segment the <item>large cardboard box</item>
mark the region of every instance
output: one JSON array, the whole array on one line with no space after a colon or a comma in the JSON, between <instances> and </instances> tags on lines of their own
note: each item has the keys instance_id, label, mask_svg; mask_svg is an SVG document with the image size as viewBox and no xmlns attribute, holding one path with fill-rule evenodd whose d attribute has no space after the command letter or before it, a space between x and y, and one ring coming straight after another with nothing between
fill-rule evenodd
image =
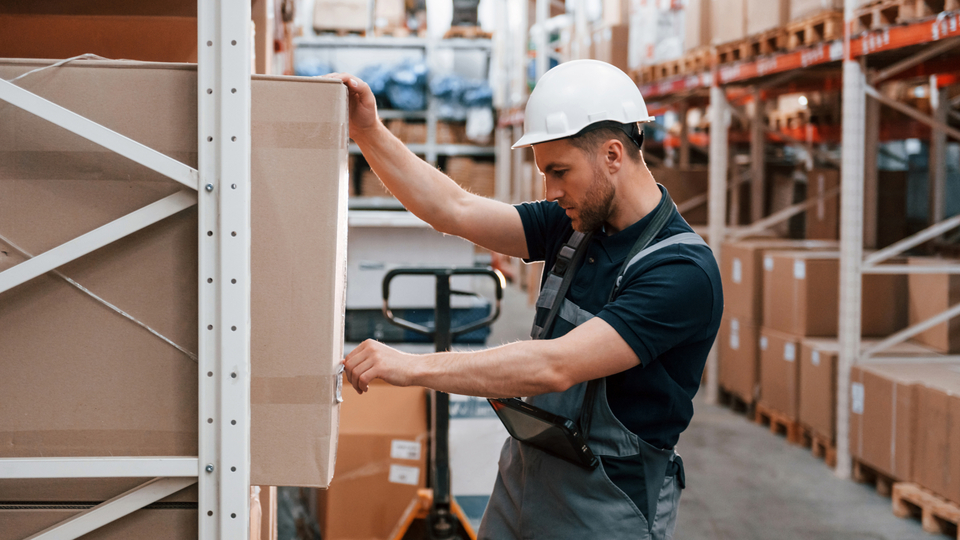
<instances>
[{"instance_id":1,"label":"large cardboard box","mask_svg":"<svg viewBox=\"0 0 960 540\"><path fill-rule=\"evenodd\" d=\"M912 325L933 317L960 303L960 275L930 274L911 274L908 278L909 301L908 322ZM911 338L917 342L944 353L960 353L960 317L955 317L947 321L922 332ZM929 265L934 264L943 265L960 263L960 261L932 258L910 257L909 265Z\"/></svg>"},{"instance_id":2,"label":"large cardboard box","mask_svg":"<svg viewBox=\"0 0 960 540\"><path fill-rule=\"evenodd\" d=\"M837 242L821 241L806 241L763 238L734 241L725 241L721 247L722 260L721 275L724 294L724 312L752 322L757 326L763 319L763 253L775 251L817 250L826 251L836 250L839 246Z\"/></svg>"},{"instance_id":3,"label":"large cardboard box","mask_svg":"<svg viewBox=\"0 0 960 540\"><path fill-rule=\"evenodd\" d=\"M745 0L746 31L746 35L752 35L761 33L765 31L781 27L789 21L790 0Z\"/></svg>"},{"instance_id":4,"label":"large cardboard box","mask_svg":"<svg viewBox=\"0 0 960 540\"><path fill-rule=\"evenodd\" d=\"M806 338L801 341L800 352L800 370L799 421L810 429L832 441L836 438L837 368L839 356L839 344L837 339L813 338ZM894 346L881 354L901 356L936 356L935 351L913 343L905 342ZM875 344L878 340L862 340L862 348Z\"/></svg>"},{"instance_id":5,"label":"large cardboard box","mask_svg":"<svg viewBox=\"0 0 960 540\"><path fill-rule=\"evenodd\" d=\"M793 21L813 16L825 11L838 10L844 10L844 0L790 0L790 5L789 20Z\"/></svg>"},{"instance_id":6,"label":"large cardboard box","mask_svg":"<svg viewBox=\"0 0 960 540\"><path fill-rule=\"evenodd\" d=\"M763 255L763 326L780 331L808 337L832 337L837 335L839 303L839 252L811 251L771 251ZM895 275L865 275L863 279L861 335L868 337L889 335L906 326L906 277Z\"/></svg>"},{"instance_id":7,"label":"large cardboard box","mask_svg":"<svg viewBox=\"0 0 960 540\"><path fill-rule=\"evenodd\" d=\"M925 364L905 363L901 364L884 364L854 365L851 370L849 447L851 456L883 474L899 481L914 481L913 467L916 436L917 392L916 381Z\"/></svg>"},{"instance_id":8,"label":"large cardboard box","mask_svg":"<svg viewBox=\"0 0 960 540\"><path fill-rule=\"evenodd\" d=\"M82 537L83 540L191 540L198 538L198 515L196 509L165 509L139 510ZM5 508L0 510L0 540L22 540L79 514L84 508L92 505L71 506L63 505L60 509L55 505L22 505L18 508Z\"/></svg>"},{"instance_id":9,"label":"large cardboard box","mask_svg":"<svg viewBox=\"0 0 960 540\"><path fill-rule=\"evenodd\" d=\"M684 170L667 167L651 167L651 172L656 181L664 186L670 194L673 201L679 205L692 198L705 194L708 188L708 172L705 168ZM707 203L688 209L681 214L687 222L693 225L707 225Z\"/></svg>"},{"instance_id":10,"label":"large cardboard box","mask_svg":"<svg viewBox=\"0 0 960 540\"><path fill-rule=\"evenodd\" d=\"M805 211L806 239L839 240L839 195L819 201ZM839 187L840 173L837 169L814 169L808 172L808 184L807 193L808 199L815 199L835 188Z\"/></svg>"},{"instance_id":11,"label":"large cardboard box","mask_svg":"<svg viewBox=\"0 0 960 540\"><path fill-rule=\"evenodd\" d=\"M701 47L709 46L711 43L711 35L712 21L710 16L711 0L688 0L685 10L684 33L684 50L687 51Z\"/></svg>"},{"instance_id":12,"label":"large cardboard box","mask_svg":"<svg viewBox=\"0 0 960 540\"><path fill-rule=\"evenodd\" d=\"M346 235L347 143L346 90L339 84L318 79L257 77L252 83L252 273L251 294L251 372L235 379L238 385L249 380L251 397L251 479L254 484L328 486L334 468L339 410L335 395L342 350ZM197 456L198 420L197 361L52 274L44 275L0 295L0 456ZM179 190L180 185L22 110L0 102L0 235L36 255ZM17 84L195 168L197 159L197 85L195 65L79 61L32 74ZM58 270L189 352L198 350L197 290L208 281L197 273L197 209L190 208L62 267ZM9 79L39 66L35 61L2 61L0 78ZM59 499L64 492L37 489L35 501ZM23 484L0 483L0 500L5 500ZM2 247L16 263L23 259L11 246ZM106 480L77 481L91 490ZM104 493L84 500L103 500ZM116 496L115 488L99 490Z\"/></svg>"},{"instance_id":13,"label":"large cardboard box","mask_svg":"<svg viewBox=\"0 0 960 540\"><path fill-rule=\"evenodd\" d=\"M918 398L917 421L917 445L914 457L914 481L937 494L956 503L960 503L960 362L953 364L944 364L929 366L923 371L917 385Z\"/></svg>"},{"instance_id":14,"label":"large cardboard box","mask_svg":"<svg viewBox=\"0 0 960 540\"><path fill-rule=\"evenodd\" d=\"M734 394L746 403L753 403L758 395L760 370L758 348L759 328L749 320L731 316L723 316L720 331L717 340L720 363L719 383L725 390Z\"/></svg>"},{"instance_id":15,"label":"large cardboard box","mask_svg":"<svg viewBox=\"0 0 960 540\"><path fill-rule=\"evenodd\" d=\"M718 45L742 39L746 36L746 23L745 0L708 0L712 3L710 8L711 18L711 32L712 44Z\"/></svg>"},{"instance_id":16,"label":"large cardboard box","mask_svg":"<svg viewBox=\"0 0 960 540\"><path fill-rule=\"evenodd\" d=\"M629 72L628 57L629 31L629 25L624 24L620 25L615 25L605 26L597 30L593 34L594 51L595 55L594 58L611 64L625 72Z\"/></svg>"},{"instance_id":17,"label":"large cardboard box","mask_svg":"<svg viewBox=\"0 0 960 540\"><path fill-rule=\"evenodd\" d=\"M315 30L319 32L331 30L352 31L358 32L366 30L370 19L369 5L368 0L316 0L314 7L313 25Z\"/></svg>"},{"instance_id":18,"label":"large cardboard box","mask_svg":"<svg viewBox=\"0 0 960 540\"><path fill-rule=\"evenodd\" d=\"M428 444L427 435L426 389L418 387L399 388L376 382L365 395L357 395L352 388L345 388L341 422L339 454L335 477L329 489L318 493L318 517L323 540L350 540L387 539L408 506L417 497L417 489L425 486Z\"/></svg>"},{"instance_id":19,"label":"large cardboard box","mask_svg":"<svg viewBox=\"0 0 960 540\"><path fill-rule=\"evenodd\" d=\"M777 411L794 420L798 419L799 389L799 344L801 337L763 327L760 331L759 345L760 353L760 382L759 402L769 408Z\"/></svg>"}]
</instances>

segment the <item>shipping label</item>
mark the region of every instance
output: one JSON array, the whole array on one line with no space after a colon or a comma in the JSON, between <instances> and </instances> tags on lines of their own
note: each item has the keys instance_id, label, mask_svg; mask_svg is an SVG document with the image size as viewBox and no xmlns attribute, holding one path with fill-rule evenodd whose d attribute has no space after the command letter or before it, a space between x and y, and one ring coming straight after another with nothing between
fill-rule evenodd
<instances>
[{"instance_id":1,"label":"shipping label","mask_svg":"<svg viewBox=\"0 0 960 540\"><path fill-rule=\"evenodd\" d=\"M805 271L805 261L801 260L795 260L794 263L794 271L793 269L795 279L801 280L805 279L806 272Z\"/></svg>"},{"instance_id":2,"label":"shipping label","mask_svg":"<svg viewBox=\"0 0 960 540\"><path fill-rule=\"evenodd\" d=\"M812 351L811 359L812 365L817 366L821 365L820 364L820 356L819 351Z\"/></svg>"},{"instance_id":3,"label":"shipping label","mask_svg":"<svg viewBox=\"0 0 960 540\"><path fill-rule=\"evenodd\" d=\"M395 439L391 441L391 451L390 455L392 459L420 460L421 456L421 444L416 441L412 441Z\"/></svg>"},{"instance_id":4,"label":"shipping label","mask_svg":"<svg viewBox=\"0 0 960 540\"><path fill-rule=\"evenodd\" d=\"M851 413L862 415L864 411L864 387L862 383L855 382L851 384Z\"/></svg>"},{"instance_id":5,"label":"shipping label","mask_svg":"<svg viewBox=\"0 0 960 540\"><path fill-rule=\"evenodd\" d=\"M736 257L732 259L732 279L735 284L738 284L742 282L742 264L739 258Z\"/></svg>"},{"instance_id":6,"label":"shipping label","mask_svg":"<svg viewBox=\"0 0 960 540\"><path fill-rule=\"evenodd\" d=\"M765 270L768 271L772 271L774 268L774 262L772 257L766 256L765 255L763 265Z\"/></svg>"},{"instance_id":7,"label":"shipping label","mask_svg":"<svg viewBox=\"0 0 960 540\"><path fill-rule=\"evenodd\" d=\"M791 362L795 361L796 354L795 343L788 343L784 345L784 360Z\"/></svg>"},{"instance_id":8,"label":"shipping label","mask_svg":"<svg viewBox=\"0 0 960 540\"><path fill-rule=\"evenodd\" d=\"M404 466L395 464L390 466L388 481L392 483L410 485L418 485L419 481L420 469L417 467Z\"/></svg>"}]
</instances>

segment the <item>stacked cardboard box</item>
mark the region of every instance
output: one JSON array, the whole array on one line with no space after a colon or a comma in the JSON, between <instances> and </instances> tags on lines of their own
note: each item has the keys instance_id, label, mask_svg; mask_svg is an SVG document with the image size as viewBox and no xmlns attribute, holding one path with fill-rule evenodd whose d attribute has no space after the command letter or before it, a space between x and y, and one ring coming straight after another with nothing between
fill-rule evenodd
<instances>
[{"instance_id":1,"label":"stacked cardboard box","mask_svg":"<svg viewBox=\"0 0 960 540\"><path fill-rule=\"evenodd\" d=\"M249 381L251 398L251 479L255 484L327 486L333 471L339 411L335 396L338 365L342 355L347 179L346 93L342 86L318 79L264 78L252 82L252 282L244 285L251 290L251 372L235 380ZM49 273L0 295L0 341L3 345L4 373L0 383L0 453L3 457L110 456L197 456L198 432L197 361ZM0 168L0 233L34 256L181 189L181 185L15 107L0 102L0 144L10 156ZM196 67L185 65L80 61L23 78L17 84L195 168L198 144ZM197 351L198 229L196 208L191 208L61 267L59 271L189 351ZM65 502L106 500L142 482L136 479L0 481L0 501ZM196 531L197 510L143 510L115 524L118 537L189 538L179 527ZM40 66L36 61L2 61L0 78L9 79ZM67 513L29 510L27 528L35 532ZM11 246L2 246L10 264L26 259ZM196 501L196 489L180 492L177 500ZM22 516L5 515L1 535ZM315 126L329 126L319 137Z\"/></svg>"},{"instance_id":2,"label":"stacked cardboard box","mask_svg":"<svg viewBox=\"0 0 960 540\"><path fill-rule=\"evenodd\" d=\"M827 338L805 338L800 341L799 364L799 420L806 428L831 442L836 440L837 367L839 359L839 343L837 339ZM884 355L909 356L918 357L936 355L930 348L910 343L900 343L883 352ZM862 341L862 348L875 344L877 340L866 339Z\"/></svg>"},{"instance_id":3,"label":"stacked cardboard box","mask_svg":"<svg viewBox=\"0 0 960 540\"><path fill-rule=\"evenodd\" d=\"M426 390L418 387L400 388L377 382L371 385L369 393L361 396L345 384L340 433L339 454L334 481L328 490L318 492L317 513L323 540L387 539L402 517L406 508L417 496L417 489L425 486L428 442Z\"/></svg>"},{"instance_id":4,"label":"stacked cardboard box","mask_svg":"<svg viewBox=\"0 0 960 540\"><path fill-rule=\"evenodd\" d=\"M917 387L917 406L916 445L913 470L914 480L922 486L951 501L960 504L960 364L937 364L925 369Z\"/></svg>"},{"instance_id":5,"label":"stacked cardboard box","mask_svg":"<svg viewBox=\"0 0 960 540\"><path fill-rule=\"evenodd\" d=\"M329 31L339 31L362 32L366 30L370 21L369 5L368 0L317 0L314 6L313 28L318 32Z\"/></svg>"},{"instance_id":6,"label":"stacked cardboard box","mask_svg":"<svg viewBox=\"0 0 960 540\"><path fill-rule=\"evenodd\" d=\"M718 338L720 358L720 384L725 390L734 394L747 403L751 403L756 399L760 374L759 333L763 318L764 279L762 263L764 254L781 250L832 250L837 248L836 242L808 241L795 241L779 239L752 239L752 240L725 242L721 250L723 259L721 274L723 281L725 304L724 320Z\"/></svg>"},{"instance_id":7,"label":"stacked cardboard box","mask_svg":"<svg viewBox=\"0 0 960 540\"><path fill-rule=\"evenodd\" d=\"M628 52L629 38L629 25L625 24L603 26L593 32L593 58L612 64L625 72L629 72Z\"/></svg>"},{"instance_id":8,"label":"stacked cardboard box","mask_svg":"<svg viewBox=\"0 0 960 540\"><path fill-rule=\"evenodd\" d=\"M761 366L760 403L785 415L793 420L798 420L800 376L798 357L800 342L804 337L836 337L838 329L839 293L839 252L780 251L765 253L763 257L763 326L760 332ZM887 336L905 326L906 286L905 276L887 275L866 275L863 280L863 298L861 316L861 331L863 336Z\"/></svg>"},{"instance_id":9,"label":"stacked cardboard box","mask_svg":"<svg viewBox=\"0 0 960 540\"><path fill-rule=\"evenodd\" d=\"M960 275L934 274L913 274L908 277L909 297L908 321L910 325L916 324L939 314L960 303ZM915 342L925 345L939 352L951 354L960 353L960 317L955 317L918 334L912 338ZM941 265L958 264L960 261L945 259L912 257L908 260L910 265Z\"/></svg>"},{"instance_id":10,"label":"stacked cardboard box","mask_svg":"<svg viewBox=\"0 0 960 540\"><path fill-rule=\"evenodd\" d=\"M706 194L708 186L708 171L704 169L688 169L684 170L670 167L650 167L651 172L656 181L664 186L670 194L672 199L677 205L682 206L684 202L695 197ZM707 204L705 203L685 210L682 214L685 220L692 225L707 225Z\"/></svg>"},{"instance_id":11,"label":"stacked cardboard box","mask_svg":"<svg viewBox=\"0 0 960 540\"><path fill-rule=\"evenodd\" d=\"M485 197L493 197L495 193L495 167L493 162L481 161L466 157L449 157L446 162L445 171L450 177L467 190Z\"/></svg>"}]
</instances>

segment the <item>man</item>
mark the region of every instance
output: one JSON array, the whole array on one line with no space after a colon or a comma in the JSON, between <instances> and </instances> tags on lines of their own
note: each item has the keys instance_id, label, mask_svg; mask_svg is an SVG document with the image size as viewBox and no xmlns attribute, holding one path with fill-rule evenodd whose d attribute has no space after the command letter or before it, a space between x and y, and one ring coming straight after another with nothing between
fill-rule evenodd
<instances>
[{"instance_id":1,"label":"man","mask_svg":"<svg viewBox=\"0 0 960 540\"><path fill-rule=\"evenodd\" d=\"M408 151L377 119L374 96L363 82L347 74L335 74L350 90L350 134L382 182L409 210L442 233L457 235L496 252L553 265L566 242L572 244L563 252L576 273L553 324L547 324L547 309L561 279L545 277L533 339L478 352L409 355L368 339L344 359L346 377L360 394L377 378L397 386L418 385L446 392L487 397L533 396L528 403L567 418L589 421L588 445L601 462L594 470L576 465L511 438L502 449L498 479L479 531L481 539L568 539L672 538L684 472L674 447L693 415L692 399L698 389L706 357L718 330L723 307L718 268L709 249L680 216L665 190L656 183L641 157L642 135L638 123L652 120L634 82L615 66L592 60L578 60L555 67L541 78L526 105L525 134L513 148L531 146L545 185L546 201L511 205L473 195ZM569 256L579 250L579 269Z\"/></svg>"}]
</instances>

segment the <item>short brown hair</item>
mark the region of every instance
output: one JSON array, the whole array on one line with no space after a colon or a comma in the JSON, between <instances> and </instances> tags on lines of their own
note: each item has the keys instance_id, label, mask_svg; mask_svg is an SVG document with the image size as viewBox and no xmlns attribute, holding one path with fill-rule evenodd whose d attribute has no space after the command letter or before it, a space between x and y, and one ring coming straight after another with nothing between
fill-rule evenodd
<instances>
[{"instance_id":1,"label":"short brown hair","mask_svg":"<svg viewBox=\"0 0 960 540\"><path fill-rule=\"evenodd\" d=\"M591 129L590 127L567 139L573 146L588 154L594 152L604 143L611 139L615 139L621 142L624 148L625 153L633 162L638 163L641 161L640 145L619 125L606 125L614 123L610 122ZM642 130L639 133L642 142Z\"/></svg>"}]
</instances>

